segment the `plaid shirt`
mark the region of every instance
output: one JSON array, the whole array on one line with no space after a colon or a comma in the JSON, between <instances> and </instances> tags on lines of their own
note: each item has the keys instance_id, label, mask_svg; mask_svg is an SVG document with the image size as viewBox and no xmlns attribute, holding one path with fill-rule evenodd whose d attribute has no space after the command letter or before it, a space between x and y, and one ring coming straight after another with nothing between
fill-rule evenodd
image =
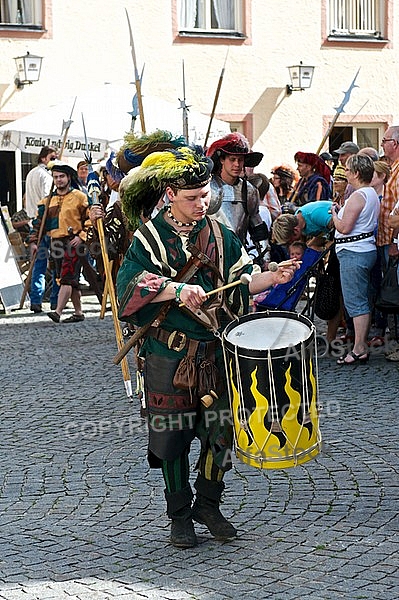
<instances>
[{"instance_id":1,"label":"plaid shirt","mask_svg":"<svg viewBox=\"0 0 399 600\"><path fill-rule=\"evenodd\" d=\"M388 226L388 218L395 205L399 199L399 159L393 163L391 170L391 175L386 185L384 195L381 201L378 229L376 241L377 246L391 245L393 237L393 229Z\"/></svg>"}]
</instances>

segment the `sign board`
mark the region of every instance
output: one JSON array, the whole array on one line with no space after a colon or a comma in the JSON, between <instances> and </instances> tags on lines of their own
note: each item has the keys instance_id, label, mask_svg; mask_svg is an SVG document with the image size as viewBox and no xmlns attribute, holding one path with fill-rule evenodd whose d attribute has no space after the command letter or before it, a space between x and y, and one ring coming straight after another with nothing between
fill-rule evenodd
<instances>
[{"instance_id":1,"label":"sign board","mask_svg":"<svg viewBox=\"0 0 399 600\"><path fill-rule=\"evenodd\" d=\"M28 153L39 154L42 147L46 145L61 148L64 133L68 124L68 134L63 156L83 159L86 151L82 117L83 115L87 134L88 149L94 159L102 159L107 148L119 149L123 143L125 134L133 128L138 134L139 119L133 117L134 111L135 85L121 85L105 84L64 100L60 103L44 108L6 124L0 127L0 150L11 151L17 149ZM143 98L145 120L148 133L159 129L166 130L175 135L181 135L183 128L183 116L177 100L172 103L158 97L147 95ZM210 121L210 117L190 107L188 115L188 134L190 143L203 144ZM229 123L213 118L209 139L209 143L231 132Z\"/></svg>"},{"instance_id":2,"label":"sign board","mask_svg":"<svg viewBox=\"0 0 399 600\"><path fill-rule=\"evenodd\" d=\"M2 130L0 137L0 146L1 150L14 150L17 148L26 153L39 154L43 146L49 146L60 150L64 139L60 136L54 135L46 135L29 132L23 132L11 130L12 122L9 130ZM68 137L64 146L63 156L76 156L81 158L86 151L86 145L82 139L72 137ZM94 159L102 158L104 155L108 146L107 141L88 139L88 150Z\"/></svg>"},{"instance_id":3,"label":"sign board","mask_svg":"<svg viewBox=\"0 0 399 600\"><path fill-rule=\"evenodd\" d=\"M0 300L7 314L13 309L19 308L21 298L23 293L24 287L21 274L10 242L5 228L3 218L1 218L0 231Z\"/></svg>"}]
</instances>

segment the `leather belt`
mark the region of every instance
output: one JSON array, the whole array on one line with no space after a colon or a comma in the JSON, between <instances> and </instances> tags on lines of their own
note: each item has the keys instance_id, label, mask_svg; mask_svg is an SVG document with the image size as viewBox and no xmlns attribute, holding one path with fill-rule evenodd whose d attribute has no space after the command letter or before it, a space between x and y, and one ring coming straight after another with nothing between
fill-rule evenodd
<instances>
[{"instance_id":1,"label":"leather belt","mask_svg":"<svg viewBox=\"0 0 399 600\"><path fill-rule=\"evenodd\" d=\"M336 244L349 243L362 240L372 236L374 236L374 232L370 232L368 233L364 233L353 236L351 236L340 238L335 238L335 242Z\"/></svg>"},{"instance_id":2,"label":"leather belt","mask_svg":"<svg viewBox=\"0 0 399 600\"><path fill-rule=\"evenodd\" d=\"M146 333L146 335L155 339L167 345L169 349L179 352L188 348L190 342L200 342L200 340L196 340L187 337L186 333L176 330L171 332L160 327L155 327L151 326ZM212 341L205 342L207 350L210 351L214 350L216 346L216 340L210 340Z\"/></svg>"}]
</instances>

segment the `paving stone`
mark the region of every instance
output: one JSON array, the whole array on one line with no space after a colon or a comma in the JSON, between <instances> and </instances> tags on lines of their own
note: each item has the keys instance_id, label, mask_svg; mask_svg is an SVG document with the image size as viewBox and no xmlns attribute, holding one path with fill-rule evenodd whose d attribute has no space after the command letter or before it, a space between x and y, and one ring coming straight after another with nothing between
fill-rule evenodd
<instances>
[{"instance_id":1,"label":"paving stone","mask_svg":"<svg viewBox=\"0 0 399 600\"><path fill-rule=\"evenodd\" d=\"M200 546L191 550L178 550L168 543L170 524L166 516L162 481L159 472L148 469L146 458L147 427L139 415L139 402L126 399L120 368L111 363L116 350L111 314L99 320L99 306L91 296L83 297L86 319L75 328L58 326L23 310L0 316L0 349L2 357L0 376L0 453L2 466L0 476L0 599L14 600L154 600L217 600L271 597L275 600L353 600L370 597L397 600L399 593L396 574L399 545L398 487L399 455L399 422L395 419L398 369L381 355L373 355L365 368L344 369L328 358L319 359L319 389L324 408L320 419L325 448L317 458L294 469L258 471L234 459L234 469L227 475L222 510L240 530L238 538L224 545L214 540L204 526L196 526ZM194 441L191 453L193 465L200 445ZM134 381L134 357L129 354L129 366ZM326 326L315 320L320 332Z\"/></svg>"}]
</instances>

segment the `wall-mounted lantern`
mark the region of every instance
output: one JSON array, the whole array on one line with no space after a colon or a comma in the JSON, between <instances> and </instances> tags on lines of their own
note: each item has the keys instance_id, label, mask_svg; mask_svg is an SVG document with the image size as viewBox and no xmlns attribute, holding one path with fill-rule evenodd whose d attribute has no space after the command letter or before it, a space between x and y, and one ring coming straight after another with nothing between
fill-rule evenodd
<instances>
[{"instance_id":1,"label":"wall-mounted lantern","mask_svg":"<svg viewBox=\"0 0 399 600\"><path fill-rule=\"evenodd\" d=\"M25 85L30 84L34 82L39 81L42 62L43 58L39 56L35 56L27 52L26 55L14 58L16 64L17 70L17 74L14 81L15 84L18 89L22 89Z\"/></svg>"},{"instance_id":2,"label":"wall-mounted lantern","mask_svg":"<svg viewBox=\"0 0 399 600\"><path fill-rule=\"evenodd\" d=\"M314 66L304 66L300 60L300 64L288 67L291 83L286 86L287 95L291 95L293 91L302 91L311 87L312 79L313 78Z\"/></svg>"}]
</instances>

